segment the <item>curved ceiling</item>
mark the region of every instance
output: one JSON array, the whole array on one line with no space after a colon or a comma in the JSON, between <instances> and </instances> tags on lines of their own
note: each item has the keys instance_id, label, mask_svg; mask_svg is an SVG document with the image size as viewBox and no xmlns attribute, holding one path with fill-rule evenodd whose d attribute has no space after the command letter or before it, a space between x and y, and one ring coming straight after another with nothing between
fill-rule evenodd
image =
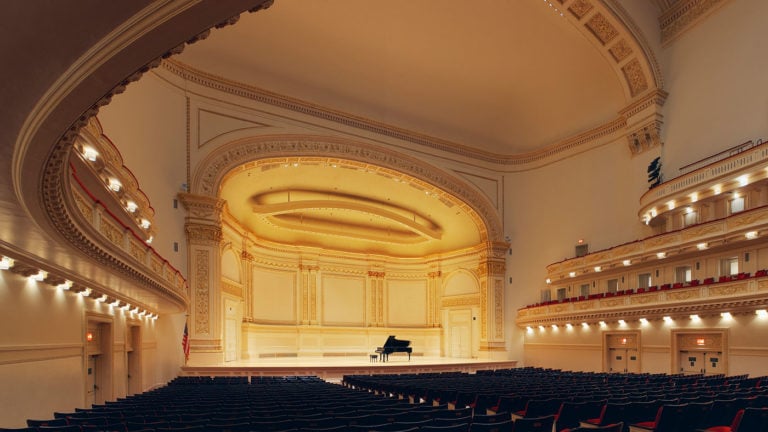
<instances>
[{"instance_id":1,"label":"curved ceiling","mask_svg":"<svg viewBox=\"0 0 768 432\"><path fill-rule=\"evenodd\" d=\"M496 155L512 155L538 150L614 120L627 103L619 77L603 53L572 24L567 14L561 16L547 1L527 0L468 3L462 0L442 0L438 2L399 0L380 2L352 0L328 0L320 2L276 1L268 10L242 16L238 24L212 31L210 36L188 48L175 59L196 69L338 111L345 112Z\"/></svg>"},{"instance_id":2,"label":"curved ceiling","mask_svg":"<svg viewBox=\"0 0 768 432\"><path fill-rule=\"evenodd\" d=\"M420 257L459 250L477 245L483 240L476 215L471 214L454 198L413 178L383 168L340 160L303 159L297 158L264 160L235 169L223 179L219 197L226 200L227 211L247 229L259 238L283 244L398 257Z\"/></svg>"}]
</instances>

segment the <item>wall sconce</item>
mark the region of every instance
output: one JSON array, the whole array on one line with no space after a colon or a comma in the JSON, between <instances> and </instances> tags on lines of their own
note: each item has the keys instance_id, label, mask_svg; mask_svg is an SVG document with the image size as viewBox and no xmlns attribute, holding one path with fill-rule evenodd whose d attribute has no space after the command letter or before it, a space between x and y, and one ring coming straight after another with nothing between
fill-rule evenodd
<instances>
[{"instance_id":1,"label":"wall sconce","mask_svg":"<svg viewBox=\"0 0 768 432\"><path fill-rule=\"evenodd\" d=\"M601 272L602 269L601 266L595 266L594 269L595 272Z\"/></svg>"},{"instance_id":2,"label":"wall sconce","mask_svg":"<svg viewBox=\"0 0 768 432\"><path fill-rule=\"evenodd\" d=\"M68 280L66 280L62 283L57 285L57 288L63 290L68 290L73 286L73 282Z\"/></svg>"},{"instance_id":3,"label":"wall sconce","mask_svg":"<svg viewBox=\"0 0 768 432\"><path fill-rule=\"evenodd\" d=\"M138 205L133 201L127 201L126 204L126 210L130 212L130 213L134 213L138 209Z\"/></svg>"},{"instance_id":4,"label":"wall sconce","mask_svg":"<svg viewBox=\"0 0 768 432\"><path fill-rule=\"evenodd\" d=\"M630 266L631 264L631 260L627 259L625 260L623 260L622 263L624 266Z\"/></svg>"},{"instance_id":5,"label":"wall sconce","mask_svg":"<svg viewBox=\"0 0 768 432\"><path fill-rule=\"evenodd\" d=\"M745 238L749 240L754 239L758 237L758 232L756 231L750 231L746 233L745 234Z\"/></svg>"},{"instance_id":6,"label":"wall sconce","mask_svg":"<svg viewBox=\"0 0 768 432\"><path fill-rule=\"evenodd\" d=\"M108 184L109 189L110 189L115 192L119 192L122 188L122 184L119 180L114 178L110 178Z\"/></svg>"},{"instance_id":7,"label":"wall sconce","mask_svg":"<svg viewBox=\"0 0 768 432\"><path fill-rule=\"evenodd\" d=\"M151 224L149 220L145 219L141 219L140 224L140 226L144 229L149 229L149 228Z\"/></svg>"},{"instance_id":8,"label":"wall sconce","mask_svg":"<svg viewBox=\"0 0 768 432\"><path fill-rule=\"evenodd\" d=\"M0 260L0 270L7 270L14 266L14 260L8 257L3 256Z\"/></svg>"},{"instance_id":9,"label":"wall sconce","mask_svg":"<svg viewBox=\"0 0 768 432\"><path fill-rule=\"evenodd\" d=\"M705 243L698 243L696 246L698 250L704 250L708 248L708 244L704 242Z\"/></svg>"},{"instance_id":10,"label":"wall sconce","mask_svg":"<svg viewBox=\"0 0 768 432\"><path fill-rule=\"evenodd\" d=\"M91 331L87 331L85 337L86 335L86 341L88 342L92 342L94 338L94 336L92 332Z\"/></svg>"},{"instance_id":11,"label":"wall sconce","mask_svg":"<svg viewBox=\"0 0 768 432\"><path fill-rule=\"evenodd\" d=\"M658 259L661 259L666 258L666 253L664 252L659 252L656 254Z\"/></svg>"},{"instance_id":12,"label":"wall sconce","mask_svg":"<svg viewBox=\"0 0 768 432\"><path fill-rule=\"evenodd\" d=\"M87 297L91 295L92 291L93 290L89 288L85 288L84 290L80 292L80 295L84 297Z\"/></svg>"},{"instance_id":13,"label":"wall sconce","mask_svg":"<svg viewBox=\"0 0 768 432\"><path fill-rule=\"evenodd\" d=\"M95 162L99 154L94 148L87 146L83 148L82 153L84 158L92 162Z\"/></svg>"},{"instance_id":14,"label":"wall sconce","mask_svg":"<svg viewBox=\"0 0 768 432\"><path fill-rule=\"evenodd\" d=\"M44 281L47 276L47 272L40 270L39 272L30 276L30 279L40 282Z\"/></svg>"}]
</instances>

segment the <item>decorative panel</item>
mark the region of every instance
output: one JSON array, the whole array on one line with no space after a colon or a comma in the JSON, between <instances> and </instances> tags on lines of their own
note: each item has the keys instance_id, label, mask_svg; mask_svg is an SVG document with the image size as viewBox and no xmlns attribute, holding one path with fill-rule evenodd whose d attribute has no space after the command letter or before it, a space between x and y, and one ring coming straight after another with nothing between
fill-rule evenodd
<instances>
[{"instance_id":1,"label":"decorative panel","mask_svg":"<svg viewBox=\"0 0 768 432\"><path fill-rule=\"evenodd\" d=\"M261 268L253 268L252 289L253 319L257 322L284 323L296 323L296 312L296 273L291 271L274 271Z\"/></svg>"},{"instance_id":2,"label":"decorative panel","mask_svg":"<svg viewBox=\"0 0 768 432\"><path fill-rule=\"evenodd\" d=\"M328 275L324 275L322 279L321 294L321 320L323 325L364 326L365 320L365 290L366 286L364 278L332 276Z\"/></svg>"},{"instance_id":3,"label":"decorative panel","mask_svg":"<svg viewBox=\"0 0 768 432\"><path fill-rule=\"evenodd\" d=\"M389 280L387 288L387 320L389 325L398 326L425 326L427 321L426 317L427 309L427 285L426 280L417 281L395 280Z\"/></svg>"}]
</instances>

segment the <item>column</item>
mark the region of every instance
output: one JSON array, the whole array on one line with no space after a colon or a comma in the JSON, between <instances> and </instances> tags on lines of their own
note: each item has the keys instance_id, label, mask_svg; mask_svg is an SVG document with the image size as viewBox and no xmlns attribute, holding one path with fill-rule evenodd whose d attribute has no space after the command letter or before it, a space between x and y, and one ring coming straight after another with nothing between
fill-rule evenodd
<instances>
[{"instance_id":1,"label":"column","mask_svg":"<svg viewBox=\"0 0 768 432\"><path fill-rule=\"evenodd\" d=\"M481 326L480 355L488 358L493 358L493 352L506 352L504 333L504 299L505 255L507 248L506 243L489 243L486 254L481 260L477 272L480 279L480 294L481 298L480 311Z\"/></svg>"},{"instance_id":2,"label":"column","mask_svg":"<svg viewBox=\"0 0 768 432\"><path fill-rule=\"evenodd\" d=\"M221 219L221 210L225 202L217 197L184 193L180 193L179 198L186 210L185 229L188 246L188 282L190 289L190 304L188 312L188 323L190 331L190 364L215 364L222 363L224 359L224 352L222 340L223 330L223 322L220 286L221 275L220 262L220 247L222 238Z\"/></svg>"},{"instance_id":3,"label":"column","mask_svg":"<svg viewBox=\"0 0 768 432\"><path fill-rule=\"evenodd\" d=\"M439 300L439 292L442 282L442 273L440 270L427 273L428 283L427 318L426 323L428 327L440 327L441 321L439 314L440 309L438 304Z\"/></svg>"}]
</instances>

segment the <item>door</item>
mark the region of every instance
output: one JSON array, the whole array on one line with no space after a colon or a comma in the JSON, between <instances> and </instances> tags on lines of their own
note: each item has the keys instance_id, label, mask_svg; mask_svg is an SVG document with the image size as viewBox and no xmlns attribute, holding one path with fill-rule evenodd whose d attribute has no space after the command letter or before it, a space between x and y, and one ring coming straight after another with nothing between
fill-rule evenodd
<instances>
[{"instance_id":1,"label":"door","mask_svg":"<svg viewBox=\"0 0 768 432\"><path fill-rule=\"evenodd\" d=\"M704 373L705 365L704 356L705 352L687 351L680 351L680 366L679 371L684 374L689 375L700 374Z\"/></svg>"},{"instance_id":2,"label":"door","mask_svg":"<svg viewBox=\"0 0 768 432\"><path fill-rule=\"evenodd\" d=\"M623 373L627 371L627 349L609 349L609 360L608 371L614 373Z\"/></svg>"},{"instance_id":3,"label":"door","mask_svg":"<svg viewBox=\"0 0 768 432\"><path fill-rule=\"evenodd\" d=\"M471 331L472 315L471 310L457 310L455 311L450 311L449 318L449 335L450 357L455 358L471 358L471 349L472 345L471 336Z\"/></svg>"},{"instance_id":4,"label":"door","mask_svg":"<svg viewBox=\"0 0 768 432\"><path fill-rule=\"evenodd\" d=\"M98 356L92 355L88 357L88 362L86 380L86 406L91 406L97 403L98 397L97 392L98 388L96 383L98 382L96 377L97 373Z\"/></svg>"},{"instance_id":5,"label":"door","mask_svg":"<svg viewBox=\"0 0 768 432\"><path fill-rule=\"evenodd\" d=\"M713 375L724 374L725 370L723 361L722 357L723 357L722 352L704 352L703 355L704 375Z\"/></svg>"}]
</instances>

